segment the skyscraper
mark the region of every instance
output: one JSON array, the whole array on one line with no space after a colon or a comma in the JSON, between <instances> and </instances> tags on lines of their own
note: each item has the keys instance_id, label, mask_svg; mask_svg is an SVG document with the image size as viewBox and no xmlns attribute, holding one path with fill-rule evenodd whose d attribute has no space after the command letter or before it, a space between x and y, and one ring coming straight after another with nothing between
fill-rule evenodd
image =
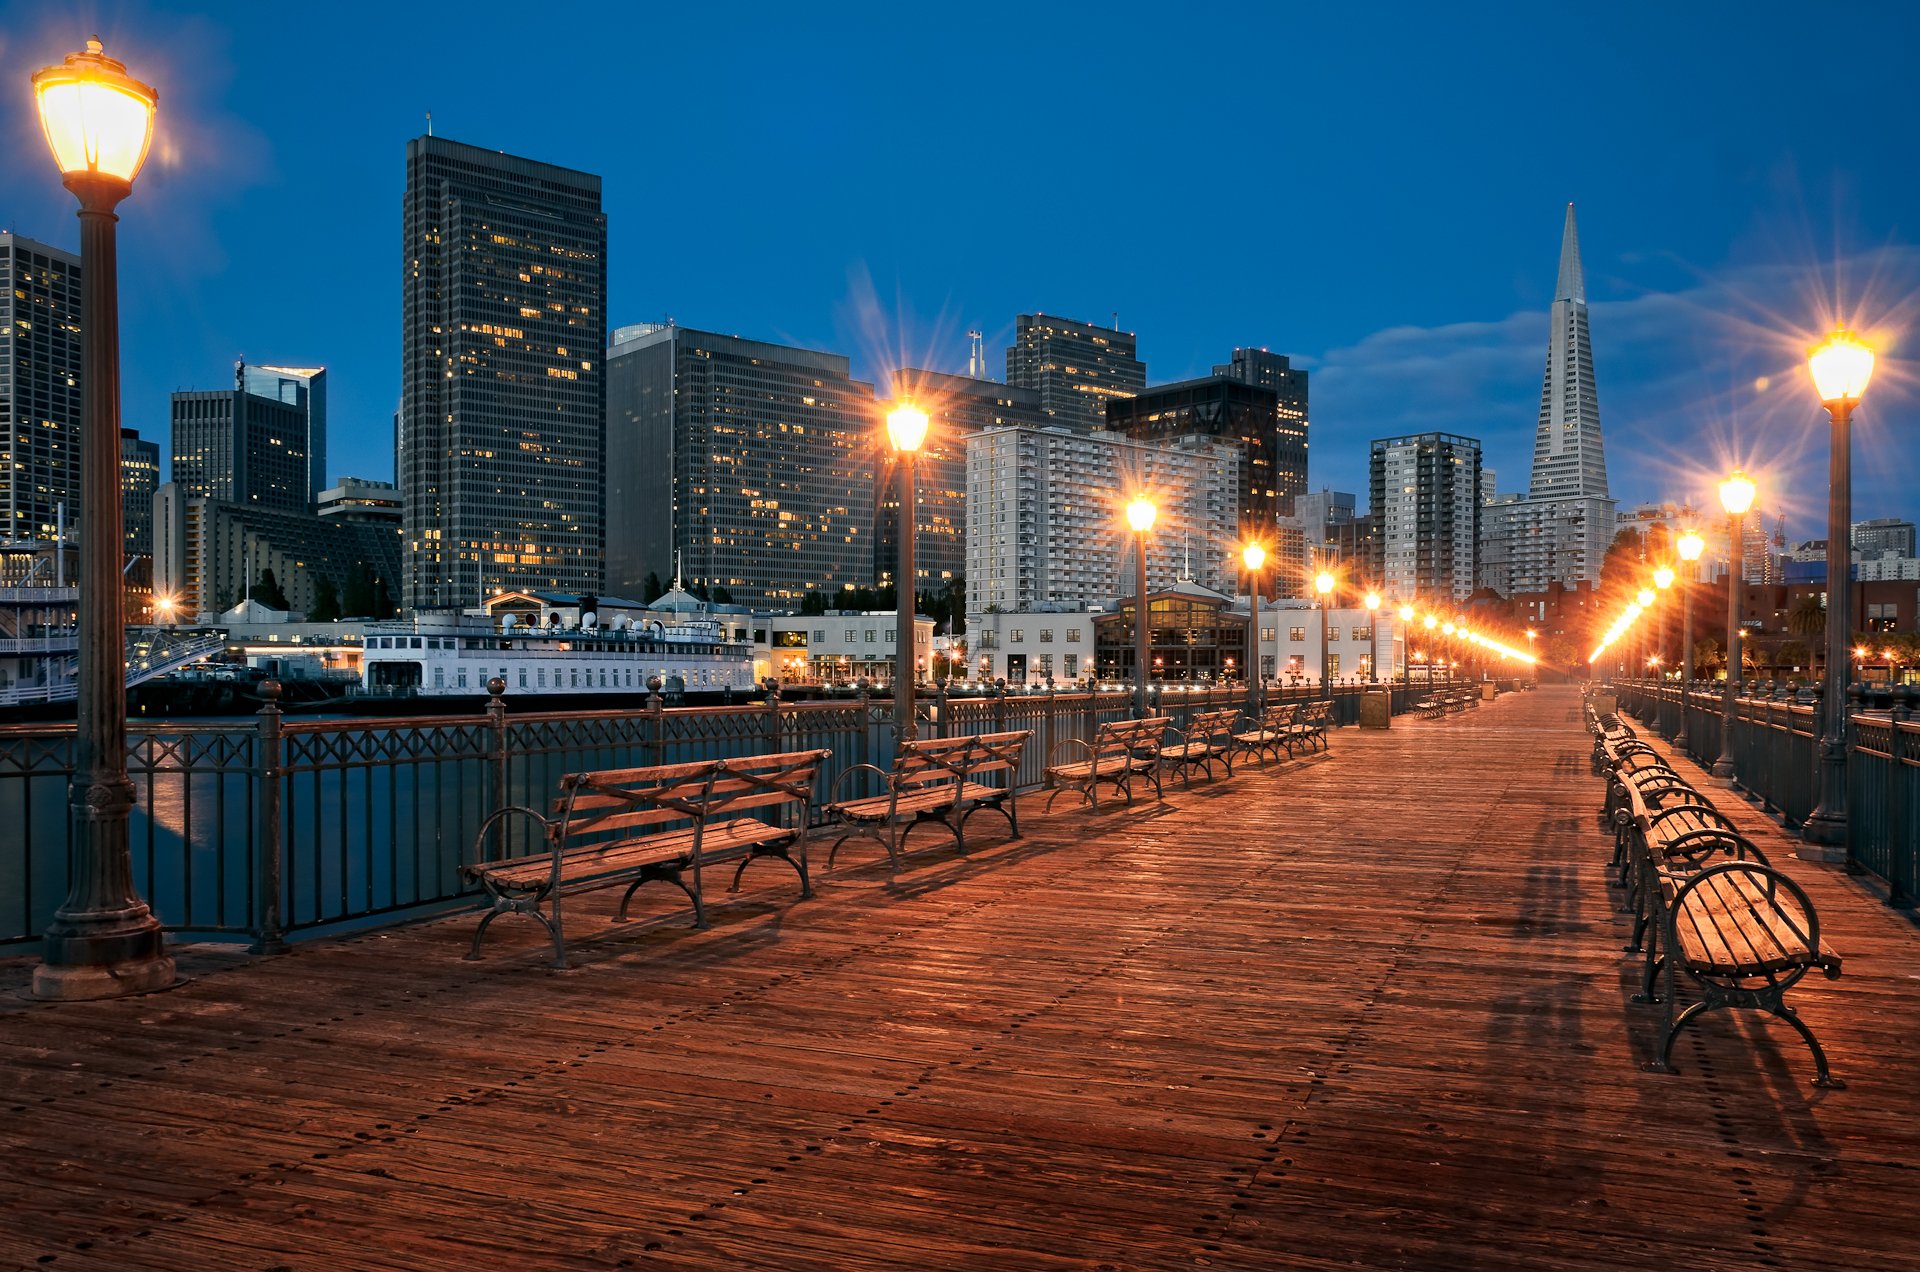
<instances>
[{"instance_id":1,"label":"skyscraper","mask_svg":"<svg viewBox=\"0 0 1920 1272\"><path fill-rule=\"evenodd\" d=\"M1235 348L1228 364L1213 366L1213 374L1275 391L1281 432L1286 437L1298 437L1301 450L1299 461L1300 490L1305 491L1306 460L1305 451L1309 434L1309 373L1304 369L1292 368L1289 356L1272 353L1265 348ZM1284 501L1286 483L1284 478L1275 485Z\"/></svg>"},{"instance_id":2,"label":"skyscraper","mask_svg":"<svg viewBox=\"0 0 1920 1272\"><path fill-rule=\"evenodd\" d=\"M645 324L616 330L609 359L606 488L609 591L637 597L648 574L670 580L678 563L688 587L724 588L735 603L797 608L809 594L824 594L832 606L845 588L871 586L874 566L875 473L881 431L872 385L852 379L847 357L666 325Z\"/></svg>"},{"instance_id":3,"label":"skyscraper","mask_svg":"<svg viewBox=\"0 0 1920 1272\"><path fill-rule=\"evenodd\" d=\"M1138 393L1146 387L1146 365L1136 357L1136 334L1042 314L1022 314L1017 317L1015 342L1007 351L1007 384L1039 393L1042 408L1054 424L1084 430L1102 427L1106 421L1106 402Z\"/></svg>"},{"instance_id":4,"label":"skyscraper","mask_svg":"<svg viewBox=\"0 0 1920 1272\"><path fill-rule=\"evenodd\" d=\"M122 428L120 458L125 554L151 558L153 550L154 498L159 482L159 444L142 439L136 430Z\"/></svg>"},{"instance_id":5,"label":"skyscraper","mask_svg":"<svg viewBox=\"0 0 1920 1272\"><path fill-rule=\"evenodd\" d=\"M56 540L63 502L67 526L77 525L80 472L82 315L81 310L81 263L75 254L0 230L0 543Z\"/></svg>"},{"instance_id":6,"label":"skyscraper","mask_svg":"<svg viewBox=\"0 0 1920 1272\"><path fill-rule=\"evenodd\" d=\"M312 507L315 447L324 452L324 439L315 433L316 418L305 392L284 392L273 381L256 379L246 363L235 363L233 387L228 390L175 392L171 398L171 476L188 498L205 498L259 508L302 513ZM271 396L252 391L255 384L272 391Z\"/></svg>"},{"instance_id":7,"label":"skyscraper","mask_svg":"<svg viewBox=\"0 0 1920 1272\"><path fill-rule=\"evenodd\" d=\"M1240 378L1217 374L1211 377L1152 387L1130 397L1109 400L1106 427L1137 440L1164 443L1183 437L1201 437L1234 445L1242 456L1236 514L1238 535L1273 536L1283 502L1306 491L1307 439L1305 422L1281 416L1278 391Z\"/></svg>"},{"instance_id":8,"label":"skyscraper","mask_svg":"<svg viewBox=\"0 0 1920 1272\"><path fill-rule=\"evenodd\" d=\"M1481 512L1480 477L1481 446L1477 439L1433 432L1373 441L1370 458L1370 494L1372 514L1378 521L1373 574L1391 601L1464 601L1475 589Z\"/></svg>"},{"instance_id":9,"label":"skyscraper","mask_svg":"<svg viewBox=\"0 0 1920 1272\"><path fill-rule=\"evenodd\" d=\"M1548 351L1528 495L1523 499L1503 501L1486 517L1482 555L1496 566L1489 572L1488 584L1505 593L1543 591L1555 580L1569 587L1582 580L1596 581L1613 533L1615 502L1609 498L1586 297L1574 207L1567 207L1554 299L1551 306Z\"/></svg>"},{"instance_id":10,"label":"skyscraper","mask_svg":"<svg viewBox=\"0 0 1920 1272\"><path fill-rule=\"evenodd\" d=\"M249 393L291 405L306 412L306 444L309 485L308 500L312 501L327 487L326 372L322 367L284 367L241 364L243 378L240 387Z\"/></svg>"},{"instance_id":11,"label":"skyscraper","mask_svg":"<svg viewBox=\"0 0 1920 1272\"><path fill-rule=\"evenodd\" d=\"M404 605L467 605L496 590L599 591L605 569L604 496L606 229L600 177L427 135L408 142L403 216L403 374L397 462L405 506Z\"/></svg>"}]
</instances>

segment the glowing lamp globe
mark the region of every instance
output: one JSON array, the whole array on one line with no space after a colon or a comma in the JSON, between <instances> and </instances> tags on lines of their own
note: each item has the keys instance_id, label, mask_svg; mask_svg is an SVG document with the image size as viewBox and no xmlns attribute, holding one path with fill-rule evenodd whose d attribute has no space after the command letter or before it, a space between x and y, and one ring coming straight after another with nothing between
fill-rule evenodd
<instances>
[{"instance_id":1,"label":"glowing lamp globe","mask_svg":"<svg viewBox=\"0 0 1920 1272\"><path fill-rule=\"evenodd\" d=\"M1654 577L1656 585L1659 589L1665 590L1671 587L1676 578L1675 571L1669 567L1663 566L1656 570Z\"/></svg>"},{"instance_id":2,"label":"glowing lamp globe","mask_svg":"<svg viewBox=\"0 0 1920 1272\"><path fill-rule=\"evenodd\" d=\"M1654 593L1649 589L1642 588L1637 594L1636 601L1639 607L1643 610L1650 607L1655 601Z\"/></svg>"},{"instance_id":3,"label":"glowing lamp globe","mask_svg":"<svg viewBox=\"0 0 1920 1272\"><path fill-rule=\"evenodd\" d=\"M1443 634L1450 636L1454 635L1456 628L1450 621L1442 626Z\"/></svg>"},{"instance_id":4,"label":"glowing lamp globe","mask_svg":"<svg viewBox=\"0 0 1920 1272\"><path fill-rule=\"evenodd\" d=\"M1365 607L1370 611L1377 611L1381 604L1381 598L1377 592L1369 592L1366 596L1364 600Z\"/></svg>"},{"instance_id":5,"label":"glowing lamp globe","mask_svg":"<svg viewBox=\"0 0 1920 1272\"><path fill-rule=\"evenodd\" d=\"M1402 622L1412 622L1415 612L1412 606L1408 605L1402 605L1399 610L1399 616Z\"/></svg>"},{"instance_id":6,"label":"glowing lamp globe","mask_svg":"<svg viewBox=\"0 0 1920 1272\"><path fill-rule=\"evenodd\" d=\"M1335 585L1335 580L1331 574L1323 571L1318 574L1314 581L1316 590L1324 596L1332 591Z\"/></svg>"},{"instance_id":7,"label":"glowing lamp globe","mask_svg":"<svg viewBox=\"0 0 1920 1272\"><path fill-rule=\"evenodd\" d=\"M1157 515L1157 508L1152 501L1142 496L1133 500L1126 508L1126 518L1130 526L1136 533L1143 534L1151 530Z\"/></svg>"},{"instance_id":8,"label":"glowing lamp globe","mask_svg":"<svg viewBox=\"0 0 1920 1272\"><path fill-rule=\"evenodd\" d=\"M1434 615L1428 614L1424 620L1424 625L1427 629L1432 630L1438 626L1438 620Z\"/></svg>"},{"instance_id":9,"label":"glowing lamp globe","mask_svg":"<svg viewBox=\"0 0 1920 1272\"><path fill-rule=\"evenodd\" d=\"M1255 572L1261 569L1266 558L1266 553L1263 547L1257 543L1248 543L1242 550L1242 560L1245 567L1249 572Z\"/></svg>"},{"instance_id":10,"label":"glowing lamp globe","mask_svg":"<svg viewBox=\"0 0 1920 1272\"><path fill-rule=\"evenodd\" d=\"M1737 470L1718 486L1723 508L1731 515L1738 516L1745 514L1752 505L1756 490L1755 484L1742 472Z\"/></svg>"},{"instance_id":11,"label":"glowing lamp globe","mask_svg":"<svg viewBox=\"0 0 1920 1272\"><path fill-rule=\"evenodd\" d=\"M1849 330L1835 330L1822 344L1809 352L1809 368L1822 403L1830 407L1858 403L1871 376L1875 360L1874 352Z\"/></svg>"},{"instance_id":12,"label":"glowing lamp globe","mask_svg":"<svg viewBox=\"0 0 1920 1272\"><path fill-rule=\"evenodd\" d=\"M1704 539L1697 532L1689 531L1679 538L1676 545L1679 556L1686 562L1697 562L1702 556L1705 545Z\"/></svg>"},{"instance_id":13,"label":"glowing lamp globe","mask_svg":"<svg viewBox=\"0 0 1920 1272\"><path fill-rule=\"evenodd\" d=\"M90 37L83 52L68 55L60 65L43 68L31 77L45 138L67 185L101 178L130 190L150 148L157 95L153 88L130 77L123 63L105 56L100 39Z\"/></svg>"},{"instance_id":14,"label":"glowing lamp globe","mask_svg":"<svg viewBox=\"0 0 1920 1272\"><path fill-rule=\"evenodd\" d=\"M887 428L892 447L898 452L909 453L919 451L928 430L929 420L926 412L911 404L902 404L888 413Z\"/></svg>"}]
</instances>

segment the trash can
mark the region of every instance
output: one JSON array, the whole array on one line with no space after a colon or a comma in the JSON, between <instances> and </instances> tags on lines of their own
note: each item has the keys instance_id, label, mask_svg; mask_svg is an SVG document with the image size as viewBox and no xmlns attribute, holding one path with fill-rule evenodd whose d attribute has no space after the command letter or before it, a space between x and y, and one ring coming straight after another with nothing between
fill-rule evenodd
<instances>
[{"instance_id":1,"label":"trash can","mask_svg":"<svg viewBox=\"0 0 1920 1272\"><path fill-rule=\"evenodd\" d=\"M1359 727L1363 728L1380 729L1391 728L1391 702L1390 691L1383 689L1369 689L1362 694L1360 705Z\"/></svg>"}]
</instances>

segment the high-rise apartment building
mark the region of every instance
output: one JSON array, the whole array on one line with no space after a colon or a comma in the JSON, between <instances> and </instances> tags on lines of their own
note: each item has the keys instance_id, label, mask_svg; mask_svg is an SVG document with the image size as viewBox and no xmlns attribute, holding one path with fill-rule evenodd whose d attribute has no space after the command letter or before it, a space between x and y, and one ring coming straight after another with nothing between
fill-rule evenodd
<instances>
[{"instance_id":1,"label":"high-rise apartment building","mask_svg":"<svg viewBox=\"0 0 1920 1272\"><path fill-rule=\"evenodd\" d=\"M1083 606L1133 592L1134 537L1124 523L1123 508L1136 492L1147 492L1159 506L1148 552L1148 590L1165 589L1184 577L1221 593L1234 590L1238 557L1234 550L1241 460L1238 447L1191 435L1165 445L1135 441L1110 431L1087 433L1056 427L1021 427L983 431L968 442L967 521L967 610L971 617L991 608L1019 613L1050 605Z\"/></svg>"},{"instance_id":2,"label":"high-rise apartment building","mask_svg":"<svg viewBox=\"0 0 1920 1272\"><path fill-rule=\"evenodd\" d=\"M1365 528L1365 519L1357 515L1355 494L1324 489L1288 497L1280 501L1281 513L1269 557L1262 591L1277 599L1309 596L1311 576L1322 566L1345 566L1348 577L1355 582L1372 572L1371 536Z\"/></svg>"},{"instance_id":3,"label":"high-rise apartment building","mask_svg":"<svg viewBox=\"0 0 1920 1272\"><path fill-rule=\"evenodd\" d=\"M1042 314L1022 314L1017 317L1015 343L1006 350L1007 384L1036 392L1051 424L1085 430L1104 427L1107 403L1139 393L1146 387L1146 366L1138 358L1135 333Z\"/></svg>"},{"instance_id":4,"label":"high-rise apartment building","mask_svg":"<svg viewBox=\"0 0 1920 1272\"><path fill-rule=\"evenodd\" d=\"M63 504L69 537L78 521L80 483L82 316L81 264L73 253L0 230L0 543L51 542L58 538Z\"/></svg>"},{"instance_id":5,"label":"high-rise apartment building","mask_svg":"<svg viewBox=\"0 0 1920 1272\"><path fill-rule=\"evenodd\" d=\"M1276 527L1283 501L1306 492L1307 442L1306 422L1281 416L1278 391L1231 376L1216 375L1147 389L1134 396L1108 402L1106 427L1139 441L1162 443L1185 437L1200 437L1236 446L1242 455L1236 511L1237 534L1269 538Z\"/></svg>"},{"instance_id":6,"label":"high-rise apartment building","mask_svg":"<svg viewBox=\"0 0 1920 1272\"><path fill-rule=\"evenodd\" d=\"M171 479L182 487L185 496L290 512L310 511L314 497L315 449L324 450L324 440L313 432L316 419L305 392L280 394L272 382L253 379L246 363L235 363L233 388L227 390L175 392L171 398ZM272 397L252 391L252 384L276 390Z\"/></svg>"},{"instance_id":7,"label":"high-rise apartment building","mask_svg":"<svg viewBox=\"0 0 1920 1272\"><path fill-rule=\"evenodd\" d=\"M824 594L831 605L845 588L873 584L876 496L874 479L883 433L871 384L852 379L847 357L674 326L646 324L616 330L608 364L606 500L609 592L637 597L649 573L669 580L678 566L687 585L724 588L736 604L797 608L811 592Z\"/></svg>"},{"instance_id":8,"label":"high-rise apartment building","mask_svg":"<svg viewBox=\"0 0 1920 1272\"><path fill-rule=\"evenodd\" d=\"M308 501L314 501L327 484L326 370L320 367L279 367L241 363L237 369L242 390L256 396L276 400L304 411L307 418L305 430L309 488Z\"/></svg>"},{"instance_id":9,"label":"high-rise apartment building","mask_svg":"<svg viewBox=\"0 0 1920 1272\"><path fill-rule=\"evenodd\" d=\"M122 428L120 456L125 554L149 559L153 552L154 495L159 485L160 451L158 443L143 440L136 430Z\"/></svg>"},{"instance_id":10,"label":"high-rise apartment building","mask_svg":"<svg viewBox=\"0 0 1920 1272\"><path fill-rule=\"evenodd\" d=\"M1854 551L1866 559L1875 559L1882 556L1911 557L1916 556L1916 527L1914 522L1898 518L1885 517L1853 522L1851 526L1851 544Z\"/></svg>"},{"instance_id":11,"label":"high-rise apartment building","mask_svg":"<svg viewBox=\"0 0 1920 1272\"><path fill-rule=\"evenodd\" d=\"M879 405L881 419L896 403L910 401L929 413L929 431L916 461L915 573L917 591L939 591L966 569L966 456L968 439L987 429L1024 425L1038 427L1049 423L1036 392L992 381L919 369L904 369L893 374L893 400ZM893 582L898 560L899 497L897 483L890 482L880 497L874 530L874 578L881 583Z\"/></svg>"},{"instance_id":12,"label":"high-rise apartment building","mask_svg":"<svg viewBox=\"0 0 1920 1272\"><path fill-rule=\"evenodd\" d=\"M1568 204L1554 298L1551 308L1548 350L1528 494L1524 499L1502 504L1485 528L1487 558L1497 561L1499 578L1487 581L1503 594L1542 592L1554 581L1569 587L1580 581L1596 582L1614 531L1615 502L1609 497L1586 298L1574 208Z\"/></svg>"},{"instance_id":13,"label":"high-rise apartment building","mask_svg":"<svg viewBox=\"0 0 1920 1272\"><path fill-rule=\"evenodd\" d=\"M396 462L405 508L404 605L467 605L496 590L599 591L605 569L604 464L607 231L598 176L426 135L408 142L403 213L403 376Z\"/></svg>"},{"instance_id":14,"label":"high-rise apartment building","mask_svg":"<svg viewBox=\"0 0 1920 1272\"><path fill-rule=\"evenodd\" d=\"M1480 442L1473 438L1433 432L1373 441L1370 458L1370 494L1372 515L1379 519L1372 572L1388 598L1395 600L1464 601L1476 587L1481 505Z\"/></svg>"}]
</instances>

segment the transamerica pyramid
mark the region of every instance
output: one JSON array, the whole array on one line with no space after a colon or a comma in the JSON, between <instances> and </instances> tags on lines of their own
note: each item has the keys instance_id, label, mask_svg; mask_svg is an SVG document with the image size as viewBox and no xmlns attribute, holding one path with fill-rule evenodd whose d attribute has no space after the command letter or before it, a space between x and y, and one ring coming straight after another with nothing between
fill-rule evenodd
<instances>
[{"instance_id":1,"label":"transamerica pyramid","mask_svg":"<svg viewBox=\"0 0 1920 1272\"><path fill-rule=\"evenodd\" d=\"M1552 305L1549 346L1536 434L1529 498L1534 500L1573 497L1608 497L1608 487L1583 274L1574 205L1567 205L1556 289Z\"/></svg>"}]
</instances>

